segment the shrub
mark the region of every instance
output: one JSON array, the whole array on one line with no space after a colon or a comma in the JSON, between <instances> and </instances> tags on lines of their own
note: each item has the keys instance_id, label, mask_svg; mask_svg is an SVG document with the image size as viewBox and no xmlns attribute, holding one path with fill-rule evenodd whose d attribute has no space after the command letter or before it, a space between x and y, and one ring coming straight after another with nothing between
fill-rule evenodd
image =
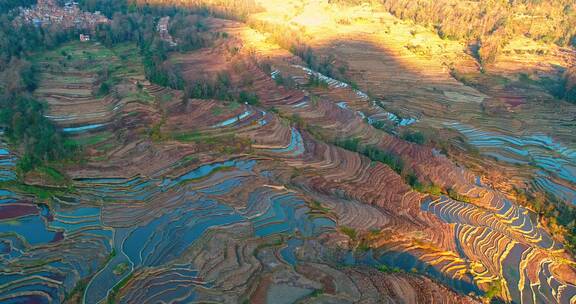
<instances>
[{"instance_id":1,"label":"shrub","mask_svg":"<svg viewBox=\"0 0 576 304\"><path fill-rule=\"evenodd\" d=\"M358 235L357 231L354 228L346 226L340 226L340 231L346 235L352 240L356 240L356 239Z\"/></svg>"},{"instance_id":2,"label":"shrub","mask_svg":"<svg viewBox=\"0 0 576 304\"><path fill-rule=\"evenodd\" d=\"M349 138L347 139L339 139L334 142L334 144L345 149L350 151L357 152L369 158L374 161L380 162L387 165L392 169L399 174L403 171L403 162L401 158L394 154L390 152L382 150L372 145L368 146L361 146L359 138Z\"/></svg>"},{"instance_id":3,"label":"shrub","mask_svg":"<svg viewBox=\"0 0 576 304\"><path fill-rule=\"evenodd\" d=\"M407 141L415 143L421 145L425 143L426 141L425 137L422 133L418 131L414 132L407 131L402 134L401 138Z\"/></svg>"},{"instance_id":4,"label":"shrub","mask_svg":"<svg viewBox=\"0 0 576 304\"><path fill-rule=\"evenodd\" d=\"M243 103L246 103L252 105L258 105L260 104L259 97L254 93L250 93L245 91L241 91L239 95L239 101Z\"/></svg>"},{"instance_id":5,"label":"shrub","mask_svg":"<svg viewBox=\"0 0 576 304\"><path fill-rule=\"evenodd\" d=\"M471 202L471 198L467 196L463 195L460 194L451 188L449 189L448 190L448 196L453 199L459 201L467 203L469 203Z\"/></svg>"}]
</instances>

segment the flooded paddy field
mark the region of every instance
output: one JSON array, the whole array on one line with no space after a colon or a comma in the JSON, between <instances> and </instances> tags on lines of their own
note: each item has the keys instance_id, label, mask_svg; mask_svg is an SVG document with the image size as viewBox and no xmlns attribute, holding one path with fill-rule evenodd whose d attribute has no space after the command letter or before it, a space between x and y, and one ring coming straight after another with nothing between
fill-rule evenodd
<instances>
[{"instance_id":1,"label":"flooded paddy field","mask_svg":"<svg viewBox=\"0 0 576 304\"><path fill-rule=\"evenodd\" d=\"M196 82L199 75L215 77L224 70L236 87L258 95L257 102L186 98L183 91L148 83L135 45L122 45L111 49L97 43L69 44L38 58L43 76L35 94L49 103L48 117L73 141L84 147L84 158L66 164L50 164L32 178L17 171L20 154L8 143L0 145L0 303L378 303L382 301L416 303L435 299L443 303L480 303L498 289L497 297L509 303L570 303L576 300L576 270L573 256L543 224L538 214L429 142L418 143L404 135L421 128L445 128L462 136L464 141L478 150L478 157L530 168L532 187L552 191L568 203L574 204L575 153L571 143L532 128L520 134L511 129L507 133L480 123L479 116L462 120L455 114L476 108L489 95L455 81L431 63L430 73L438 75L434 86L443 90L417 87L428 77L410 80L417 94L405 94L407 102L400 105L382 99L383 93L374 89L395 66L385 60L371 67L376 52L361 43L363 52L353 67L369 70L358 84L319 73L273 42L255 53L252 48L265 40L255 30L240 22L209 18L205 25L228 36L217 40L213 47L173 54L170 60L181 67L183 78ZM100 91L99 69L110 69L112 91ZM406 86L393 89L402 79L387 83L380 90L406 90ZM344 46L335 54L343 58L357 46ZM434 97L430 103L419 103L407 96ZM278 84L277 77L293 79L295 86ZM310 76L320 79L326 85L309 86ZM437 109L452 109L440 115L429 115ZM269 72L259 66L265 59L271 67Z\"/></svg>"}]
</instances>

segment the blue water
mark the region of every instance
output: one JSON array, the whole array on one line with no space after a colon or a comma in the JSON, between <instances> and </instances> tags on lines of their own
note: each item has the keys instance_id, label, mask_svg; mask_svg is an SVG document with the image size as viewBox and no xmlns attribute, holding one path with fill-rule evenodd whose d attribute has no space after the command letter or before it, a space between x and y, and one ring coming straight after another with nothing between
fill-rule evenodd
<instances>
[{"instance_id":1,"label":"blue water","mask_svg":"<svg viewBox=\"0 0 576 304\"><path fill-rule=\"evenodd\" d=\"M214 126L215 127L223 127L231 125L237 122L238 121L243 119L249 116L253 112L249 111L246 111L240 115L226 120Z\"/></svg>"},{"instance_id":2,"label":"blue water","mask_svg":"<svg viewBox=\"0 0 576 304\"><path fill-rule=\"evenodd\" d=\"M0 189L0 196L4 196L13 197L16 195L13 192L5 190Z\"/></svg>"},{"instance_id":3,"label":"blue water","mask_svg":"<svg viewBox=\"0 0 576 304\"><path fill-rule=\"evenodd\" d=\"M0 233L14 233L20 235L26 239L26 241L32 245L37 245L50 243L56 237L56 232L47 230L45 223L39 215L29 215L31 216L21 217L15 220L1 221L0 224Z\"/></svg>"},{"instance_id":4,"label":"blue water","mask_svg":"<svg viewBox=\"0 0 576 304\"><path fill-rule=\"evenodd\" d=\"M342 109L348 109L348 107L347 103L343 101L344 102L341 102L337 103L337 106Z\"/></svg>"},{"instance_id":5,"label":"blue water","mask_svg":"<svg viewBox=\"0 0 576 304\"><path fill-rule=\"evenodd\" d=\"M124 251L136 266L143 264L149 266L158 265L164 262L169 258L176 258L210 227L214 227L223 226L243 221L243 217L238 214L231 208L212 200L201 200L190 202L179 208L172 210L144 226L136 228L125 241L123 247Z\"/></svg>"},{"instance_id":6,"label":"blue water","mask_svg":"<svg viewBox=\"0 0 576 304\"><path fill-rule=\"evenodd\" d=\"M556 195L571 203L576 204L576 190L558 184L551 181L550 177L556 177L572 184L576 184L576 150L567 147L562 144L555 141L549 136L541 134L536 134L524 136L513 136L480 130L470 126L458 123L446 123L446 125L456 130L465 136L470 144L480 149L484 149L487 151L481 151L483 155L494 157L499 161L506 162L511 164L532 165L543 170L537 171L537 176L535 179L535 184L543 189Z\"/></svg>"},{"instance_id":7,"label":"blue water","mask_svg":"<svg viewBox=\"0 0 576 304\"><path fill-rule=\"evenodd\" d=\"M302 101L304 102L301 102L297 104L292 106L294 108L300 108L305 107L309 104L308 103L307 101Z\"/></svg>"},{"instance_id":8,"label":"blue water","mask_svg":"<svg viewBox=\"0 0 576 304\"><path fill-rule=\"evenodd\" d=\"M398 122L399 126L408 126L412 124L417 122L417 119L413 118L403 118Z\"/></svg>"},{"instance_id":9,"label":"blue water","mask_svg":"<svg viewBox=\"0 0 576 304\"><path fill-rule=\"evenodd\" d=\"M235 178L231 178L227 179L220 183L210 186L210 187L198 190L197 192L210 195L224 195L230 192L243 184L243 179L244 181L245 177L237 177Z\"/></svg>"},{"instance_id":10,"label":"blue water","mask_svg":"<svg viewBox=\"0 0 576 304\"><path fill-rule=\"evenodd\" d=\"M262 126L266 125L268 123L266 119L265 118L265 117L267 113L265 111L261 111L262 116L263 117L258 120L259 125Z\"/></svg>"},{"instance_id":11,"label":"blue water","mask_svg":"<svg viewBox=\"0 0 576 304\"><path fill-rule=\"evenodd\" d=\"M293 238L287 241L287 247L281 249L280 252L282 259L292 266L295 266L297 261L295 251L298 247L303 245L304 243L301 239Z\"/></svg>"},{"instance_id":12,"label":"blue water","mask_svg":"<svg viewBox=\"0 0 576 304\"><path fill-rule=\"evenodd\" d=\"M74 249L62 250L62 259L45 266L63 273L64 286L58 288L57 294L71 290L78 277L94 276L86 290L86 303L93 303L105 298L107 292L126 275L141 267L162 267L178 258L210 229L240 223L253 224L255 236L268 236L285 233L298 237L309 237L334 228L335 223L328 218L311 218L306 202L290 193L280 193L267 187L255 189L248 204L260 204L261 214L256 210L248 214L231 207L214 197L221 195L228 195L234 190L244 186L255 176L256 160L229 160L229 161L205 165L170 179L150 179L142 177L127 179L120 178L78 179L76 185L80 196L100 195L110 200L101 207L87 205L69 206L55 203L52 209L42 207L42 215L23 217L15 221L0 222L0 232L10 231L21 236L33 245L45 244L52 241L59 231L64 231L64 238L73 238ZM197 183L193 187L182 189L177 208L166 208L142 218L137 222L126 223L126 227L108 228L101 220L102 216L101 208L107 208L106 204L116 204L115 198L123 199L158 194L162 191L211 175L210 187L198 188L209 183ZM10 254L0 254L1 258L15 257L22 252L26 255L28 249L14 241L9 249L0 242L0 251L11 250ZM302 137L293 128L291 145L286 151L303 150ZM117 253L103 269L102 260L81 255L97 254L102 258L113 249ZM113 274L114 266L126 262L130 267L126 274L119 276ZM144 207L138 202L118 212L140 212ZM289 263L296 263L295 256L286 251L284 259ZM0 197L8 197L13 193L0 189ZM295 250L299 243L290 240L291 250ZM0 276L0 280L11 282L15 279ZM214 172L220 168L230 168L230 171ZM29 290L42 290L34 285L30 285ZM194 295L185 294L188 299L194 299ZM271 172L262 172L263 176L269 176ZM155 187L157 192L151 192Z\"/></svg>"},{"instance_id":13,"label":"blue water","mask_svg":"<svg viewBox=\"0 0 576 304\"><path fill-rule=\"evenodd\" d=\"M16 165L16 161L17 159L13 157L9 157L11 158L4 158L0 159L0 166L3 167L14 167Z\"/></svg>"},{"instance_id":14,"label":"blue water","mask_svg":"<svg viewBox=\"0 0 576 304\"><path fill-rule=\"evenodd\" d=\"M552 193L559 198L576 206L576 190L560 184L554 182L547 177L548 176L539 170L537 173L538 176L534 179L534 184L538 187Z\"/></svg>"},{"instance_id":15,"label":"blue water","mask_svg":"<svg viewBox=\"0 0 576 304\"><path fill-rule=\"evenodd\" d=\"M326 218L310 219L307 213L309 210L304 201L303 201L289 194L273 197L265 213L257 217L251 219L255 229L255 236L264 237L275 234L284 233L293 233L297 232L305 237L310 237L324 230L335 226L334 222Z\"/></svg>"},{"instance_id":16,"label":"blue water","mask_svg":"<svg viewBox=\"0 0 576 304\"><path fill-rule=\"evenodd\" d=\"M173 180L168 178L162 181L162 188L169 188L175 185L180 183L205 177L212 173L214 170L222 168L230 168L235 167L240 170L249 171L255 166L256 162L255 160L243 161L230 160L225 162L210 164L201 166Z\"/></svg>"},{"instance_id":17,"label":"blue water","mask_svg":"<svg viewBox=\"0 0 576 304\"><path fill-rule=\"evenodd\" d=\"M303 154L305 150L302 136L301 135L295 128L291 128L291 140L289 146L284 148L275 149L271 149L272 152L279 153L283 153L292 152L293 157L294 156L298 156Z\"/></svg>"},{"instance_id":18,"label":"blue water","mask_svg":"<svg viewBox=\"0 0 576 304\"><path fill-rule=\"evenodd\" d=\"M65 128L64 127L63 132L70 133L79 133L83 132L100 128L106 125L104 124L91 124L93 125L89 125L78 127L73 127Z\"/></svg>"},{"instance_id":19,"label":"blue water","mask_svg":"<svg viewBox=\"0 0 576 304\"><path fill-rule=\"evenodd\" d=\"M394 114L389 112L386 112L385 114L388 120L389 120L400 126L408 126L412 124L417 122L418 120L414 118L401 118Z\"/></svg>"}]
</instances>

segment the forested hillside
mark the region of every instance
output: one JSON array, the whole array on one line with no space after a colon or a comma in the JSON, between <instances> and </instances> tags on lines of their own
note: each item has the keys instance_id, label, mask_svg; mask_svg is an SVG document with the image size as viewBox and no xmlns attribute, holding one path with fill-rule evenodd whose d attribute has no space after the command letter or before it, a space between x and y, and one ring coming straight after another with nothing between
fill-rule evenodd
<instances>
[{"instance_id":1,"label":"forested hillside","mask_svg":"<svg viewBox=\"0 0 576 304\"><path fill-rule=\"evenodd\" d=\"M535 1L529 0L506 1L502 0L463 1L453 0L425 1L401 0L385 0L381 2L389 12L402 19L407 19L423 25L433 27L441 37L452 39L463 39L473 43L478 41L480 47L478 55L482 62L491 62L502 47L512 38L516 36L525 36L546 43L554 43L561 46L576 46L576 7L574 1L568 0Z\"/></svg>"},{"instance_id":2,"label":"forested hillside","mask_svg":"<svg viewBox=\"0 0 576 304\"><path fill-rule=\"evenodd\" d=\"M510 39L519 36L525 36L546 43L554 43L560 46L576 46L576 6L573 0L552 0L548 1L526 0L484 0L476 1L442 0L435 1L419 0L374 0L370 3L381 4L393 15L404 20L410 20L414 22L434 29L440 37L450 39L465 40L471 43L479 43L478 57L484 63L492 62L499 51ZM359 5L368 1L350 0L330 0L331 3Z\"/></svg>"},{"instance_id":3,"label":"forested hillside","mask_svg":"<svg viewBox=\"0 0 576 304\"><path fill-rule=\"evenodd\" d=\"M0 16L0 124L7 136L14 144L22 149L23 155L19 163L19 168L25 171L29 170L43 162L72 157L77 148L66 141L61 133L44 115L46 107L43 103L33 98L30 94L37 87L38 74L28 55L35 51L52 48L75 37L73 31L62 30L54 28L39 29L29 25L14 27L12 21L15 15L12 11L0 11L4 12ZM11 7L6 2L2 2L3 7ZM31 4L32 0L25 3Z\"/></svg>"},{"instance_id":4,"label":"forested hillside","mask_svg":"<svg viewBox=\"0 0 576 304\"><path fill-rule=\"evenodd\" d=\"M245 20L250 14L260 10L255 0L228 1L226 0L196 0L186 1L164 0L142 0L126 1L106 0L102 1L96 0L80 0L79 2L84 9L91 11L98 10L107 15L112 16L114 12L133 12L137 10L144 11L154 8L154 9L169 10L178 7L178 9L190 9L205 14L211 14L220 17L241 20Z\"/></svg>"},{"instance_id":5,"label":"forested hillside","mask_svg":"<svg viewBox=\"0 0 576 304\"><path fill-rule=\"evenodd\" d=\"M9 0L0 0L0 12L6 12L14 8L22 6L29 6L36 3L36 0L23 0L19 1Z\"/></svg>"}]
</instances>

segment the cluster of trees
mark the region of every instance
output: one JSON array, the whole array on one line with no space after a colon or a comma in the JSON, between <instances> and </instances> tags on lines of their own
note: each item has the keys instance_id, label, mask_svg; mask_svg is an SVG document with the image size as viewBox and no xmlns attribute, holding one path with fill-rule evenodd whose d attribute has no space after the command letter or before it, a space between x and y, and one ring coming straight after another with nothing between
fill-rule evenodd
<instances>
[{"instance_id":1,"label":"cluster of trees","mask_svg":"<svg viewBox=\"0 0 576 304\"><path fill-rule=\"evenodd\" d=\"M184 88L183 103L186 104L189 98L202 99L214 99L244 103L252 105L258 105L260 102L259 96L254 93L242 90L231 82L230 75L226 72L220 72L214 80L202 79L186 83Z\"/></svg>"},{"instance_id":2,"label":"cluster of trees","mask_svg":"<svg viewBox=\"0 0 576 304\"><path fill-rule=\"evenodd\" d=\"M186 1L176 0L137 0L130 2L142 7L175 7L188 9L197 12L222 18L244 21L252 14L261 11L261 7L257 4L255 0L237 0L233 1L225 0L190 0Z\"/></svg>"},{"instance_id":3,"label":"cluster of trees","mask_svg":"<svg viewBox=\"0 0 576 304\"><path fill-rule=\"evenodd\" d=\"M181 52L185 52L199 48L210 44L210 41L214 39L213 34L208 33L208 26L204 23L202 15L193 15L182 13L177 13L170 21L169 31L178 43L178 50Z\"/></svg>"},{"instance_id":4,"label":"cluster of trees","mask_svg":"<svg viewBox=\"0 0 576 304\"><path fill-rule=\"evenodd\" d=\"M199 80L189 83L185 85L185 93L184 95L187 102L187 98L208 99L215 99L231 101L234 100L234 96L232 93L232 84L228 73L223 72L218 74L215 80L211 80L205 79Z\"/></svg>"},{"instance_id":5,"label":"cluster of trees","mask_svg":"<svg viewBox=\"0 0 576 304\"><path fill-rule=\"evenodd\" d=\"M155 13L157 15L172 16L180 12L194 13L206 16L210 15L227 19L245 21L250 14L261 11L261 7L257 4L255 0L237 0L233 1L225 0L190 0L186 1L178 0L79 0L80 7L91 12L99 11L110 18L116 13L120 13L124 14L138 12L145 14ZM9 2L11 0L3 0Z\"/></svg>"},{"instance_id":6,"label":"cluster of trees","mask_svg":"<svg viewBox=\"0 0 576 304\"><path fill-rule=\"evenodd\" d=\"M25 152L19 161L18 165L19 169L25 172L29 171L40 165L50 161L55 161L73 157L79 149L73 142L67 141L63 135L50 120L44 117L46 108L45 104L33 98L27 94L18 94L7 100L3 97L0 101L0 122L5 128L5 133L8 139L13 143L19 146Z\"/></svg>"},{"instance_id":7,"label":"cluster of trees","mask_svg":"<svg viewBox=\"0 0 576 304\"><path fill-rule=\"evenodd\" d=\"M15 8L22 6L27 7L25 6L30 6L36 3L38 1L34 0L21 0L17 1L13 0L0 0L0 12L7 12Z\"/></svg>"},{"instance_id":8,"label":"cluster of trees","mask_svg":"<svg viewBox=\"0 0 576 304\"><path fill-rule=\"evenodd\" d=\"M402 19L411 20L419 24L434 27L439 35L444 38L473 41L479 41L480 45L479 54L481 61L486 62L492 61L503 45L511 38L515 36L524 36L548 43L555 43L562 46L576 45L576 6L572 0L555 0L545 1L523 0L489 0L471 1L449 0L430 1L418 0L381 0L382 4L389 12Z\"/></svg>"},{"instance_id":9,"label":"cluster of trees","mask_svg":"<svg viewBox=\"0 0 576 304\"><path fill-rule=\"evenodd\" d=\"M20 170L26 172L44 163L74 156L79 148L66 139L61 132L50 120L45 117L46 105L32 97L31 92L36 89L38 80L37 72L34 66L28 59L29 54L36 51L52 48L76 36L74 30L62 31L54 27L42 28L26 25L15 27L13 23L15 16L15 11L3 11L0 17L0 126L4 129L7 139L16 147L23 152L18 165ZM29 5L33 1L19 1L17 5ZM4 2L0 2L1 8L14 8Z\"/></svg>"},{"instance_id":10,"label":"cluster of trees","mask_svg":"<svg viewBox=\"0 0 576 304\"><path fill-rule=\"evenodd\" d=\"M172 1L137 1L122 5L117 4L117 11L111 15L111 24L103 24L98 27L95 34L95 38L108 46L126 42L135 42L140 49L147 79L156 84L185 91L182 102L187 102L188 98L213 99L246 102L252 104L258 103L258 97L252 93L244 92L238 92L237 88L233 88L229 74L221 73L213 80L205 79L189 82L185 81L181 75L179 66L175 65L168 60L168 56L171 51L189 51L210 46L218 35L210 32L204 21L204 15L213 13L205 10L207 4L203 1L191 1L184 4ZM171 46L160 38L156 30L156 25L160 17L167 16L172 16L168 31L179 44L175 47ZM107 3L107 0L88 0L83 2L86 9L95 10L103 9L102 5Z\"/></svg>"},{"instance_id":11,"label":"cluster of trees","mask_svg":"<svg viewBox=\"0 0 576 304\"><path fill-rule=\"evenodd\" d=\"M472 198L461 194L452 189L445 189L429 181L421 182L411 167L405 165L400 155L387 151L383 150L373 145L362 145L359 138L344 138L342 139L338 139L333 142L335 145L350 151L359 153L367 157L373 161L377 161L386 165L403 177L404 181L415 190L424 193L432 194L437 196L442 195L446 195L455 200L470 203Z\"/></svg>"},{"instance_id":12,"label":"cluster of trees","mask_svg":"<svg viewBox=\"0 0 576 304\"><path fill-rule=\"evenodd\" d=\"M129 5L128 1L108 0L78 0L79 5L81 9L86 10L92 12L98 11L110 18L116 13L128 13ZM136 6L134 5L130 5L130 11L136 11Z\"/></svg>"},{"instance_id":13,"label":"cluster of trees","mask_svg":"<svg viewBox=\"0 0 576 304\"><path fill-rule=\"evenodd\" d=\"M377 161L385 164L399 174L402 174L404 170L404 164L401 158L395 154L387 151L384 151L374 146L370 145L366 146L361 144L359 138L348 138L344 139L339 139L334 142L334 144L344 149L362 154L374 161Z\"/></svg>"},{"instance_id":14,"label":"cluster of trees","mask_svg":"<svg viewBox=\"0 0 576 304\"><path fill-rule=\"evenodd\" d=\"M407 130L403 132L402 131L401 138L407 141L422 145L422 144L426 143L426 138L424 134L422 132L418 131L411 131Z\"/></svg>"},{"instance_id":15,"label":"cluster of trees","mask_svg":"<svg viewBox=\"0 0 576 304\"><path fill-rule=\"evenodd\" d=\"M573 103L576 103L576 66L569 69L565 72L564 81L563 95L562 97L566 100Z\"/></svg>"},{"instance_id":16,"label":"cluster of trees","mask_svg":"<svg viewBox=\"0 0 576 304\"><path fill-rule=\"evenodd\" d=\"M329 86L329 84L325 81L313 74L312 74L308 76L308 81L307 85L310 87L313 87L327 89Z\"/></svg>"}]
</instances>

